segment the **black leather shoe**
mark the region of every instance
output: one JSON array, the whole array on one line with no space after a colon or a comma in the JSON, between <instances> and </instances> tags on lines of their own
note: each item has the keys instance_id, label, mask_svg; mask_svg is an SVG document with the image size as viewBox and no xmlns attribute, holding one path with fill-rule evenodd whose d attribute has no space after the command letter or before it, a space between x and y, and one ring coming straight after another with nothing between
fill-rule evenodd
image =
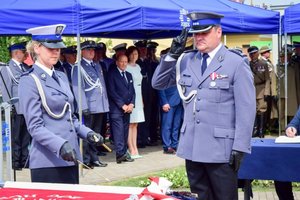
<instances>
[{"instance_id":1,"label":"black leather shoe","mask_svg":"<svg viewBox=\"0 0 300 200\"><path fill-rule=\"evenodd\" d=\"M132 162L135 160L133 159L129 156L130 155L125 154L122 156L117 158L116 160L117 164L119 164L123 162Z\"/></svg>"},{"instance_id":2,"label":"black leather shoe","mask_svg":"<svg viewBox=\"0 0 300 200\"><path fill-rule=\"evenodd\" d=\"M105 167L109 164L99 161L95 161L91 164L95 167Z\"/></svg>"},{"instance_id":3,"label":"black leather shoe","mask_svg":"<svg viewBox=\"0 0 300 200\"><path fill-rule=\"evenodd\" d=\"M95 166L89 163L84 163L83 168L86 169L93 169L94 167Z\"/></svg>"}]
</instances>

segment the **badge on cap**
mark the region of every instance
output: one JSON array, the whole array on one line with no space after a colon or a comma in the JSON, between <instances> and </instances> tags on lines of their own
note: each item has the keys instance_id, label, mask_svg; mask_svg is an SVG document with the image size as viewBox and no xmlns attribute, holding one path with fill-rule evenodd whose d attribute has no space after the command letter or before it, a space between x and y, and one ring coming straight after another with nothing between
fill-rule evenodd
<instances>
[{"instance_id":1,"label":"badge on cap","mask_svg":"<svg viewBox=\"0 0 300 200\"><path fill-rule=\"evenodd\" d=\"M55 31L55 35L58 37L60 37L60 34L61 36L63 29L64 31L64 27L62 26L57 26Z\"/></svg>"}]
</instances>

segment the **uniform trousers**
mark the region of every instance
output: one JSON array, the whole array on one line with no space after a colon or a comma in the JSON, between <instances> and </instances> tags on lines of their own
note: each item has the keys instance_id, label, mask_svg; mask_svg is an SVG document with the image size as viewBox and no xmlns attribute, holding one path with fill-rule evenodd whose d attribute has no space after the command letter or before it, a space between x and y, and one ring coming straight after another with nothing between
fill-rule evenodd
<instances>
[{"instance_id":1,"label":"uniform trousers","mask_svg":"<svg viewBox=\"0 0 300 200\"><path fill-rule=\"evenodd\" d=\"M186 159L186 169L191 191L193 193L197 194L199 200L238 200L237 172L235 172L228 163L208 163L194 162Z\"/></svg>"},{"instance_id":2,"label":"uniform trousers","mask_svg":"<svg viewBox=\"0 0 300 200\"><path fill-rule=\"evenodd\" d=\"M290 182L274 181L275 188L277 195L279 199L280 200L294 200L294 198L292 188L292 183Z\"/></svg>"},{"instance_id":3,"label":"uniform trousers","mask_svg":"<svg viewBox=\"0 0 300 200\"><path fill-rule=\"evenodd\" d=\"M58 183L75 184L79 184L79 173L78 166L76 165L74 166L59 167L39 168L35 169L31 169L31 181L34 182L53 183Z\"/></svg>"},{"instance_id":4,"label":"uniform trousers","mask_svg":"<svg viewBox=\"0 0 300 200\"><path fill-rule=\"evenodd\" d=\"M13 167L19 167L23 168L25 165L27 161L29 153L28 149L30 144L31 138L30 134L28 133L26 123L23 115L15 114L14 114L12 118L12 148L13 150L12 155Z\"/></svg>"},{"instance_id":5,"label":"uniform trousers","mask_svg":"<svg viewBox=\"0 0 300 200\"><path fill-rule=\"evenodd\" d=\"M94 132L99 133L100 133L102 129L103 119L105 113L92 113L94 114L85 115L84 118L84 123L87 127L91 128ZM97 161L99 161L98 155L97 154L97 150L95 146L90 144L85 140L83 140L83 162L87 164Z\"/></svg>"}]
</instances>

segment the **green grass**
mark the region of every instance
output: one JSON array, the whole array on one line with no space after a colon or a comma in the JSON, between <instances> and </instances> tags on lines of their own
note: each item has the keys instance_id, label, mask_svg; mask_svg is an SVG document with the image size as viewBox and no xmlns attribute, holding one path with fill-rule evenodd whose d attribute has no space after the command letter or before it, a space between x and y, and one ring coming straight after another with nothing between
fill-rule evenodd
<instances>
[{"instance_id":1,"label":"green grass","mask_svg":"<svg viewBox=\"0 0 300 200\"><path fill-rule=\"evenodd\" d=\"M183 166L175 168L169 169L168 169L152 173L146 174L142 176L138 176L124 179L123 180L113 181L105 184L105 185L118 186L139 187L147 187L150 183L148 177L153 177L155 176L160 177L164 177L166 178L174 184L171 187L171 189L182 190L188 191L189 185L186 174L184 166ZM254 180L252 183L253 191L274 191L274 182L270 180ZM300 183L293 183L293 190L296 191L300 191Z\"/></svg>"}]
</instances>

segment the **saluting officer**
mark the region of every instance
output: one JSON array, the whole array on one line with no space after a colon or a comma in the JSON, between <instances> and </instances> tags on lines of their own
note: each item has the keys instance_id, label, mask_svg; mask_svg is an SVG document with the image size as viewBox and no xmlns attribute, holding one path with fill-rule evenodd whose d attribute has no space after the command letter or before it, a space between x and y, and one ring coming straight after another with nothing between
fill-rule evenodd
<instances>
[{"instance_id":1,"label":"saluting officer","mask_svg":"<svg viewBox=\"0 0 300 200\"><path fill-rule=\"evenodd\" d=\"M270 79L268 66L266 62L260 59L259 58L259 51L257 47L256 46L252 46L248 48L249 57L251 58L250 65L254 78L254 83L256 91L256 119L254 127L254 131L253 136L263 138L265 133L266 128L265 126L267 106L267 101L270 96Z\"/></svg>"},{"instance_id":2,"label":"saluting officer","mask_svg":"<svg viewBox=\"0 0 300 200\"><path fill-rule=\"evenodd\" d=\"M12 125L12 165L13 169L17 170L21 170L27 163L28 153L29 155L28 149L31 139L29 134L27 128L23 114L22 110L19 106L18 98L19 82L21 75L30 68L23 62L27 57L26 47L24 43L17 43L9 46L9 51L11 56L11 60L9 62L9 66L5 66L1 69L1 73L0 84L3 97L3 101L13 103L12 112Z\"/></svg>"},{"instance_id":3,"label":"saluting officer","mask_svg":"<svg viewBox=\"0 0 300 200\"><path fill-rule=\"evenodd\" d=\"M78 66L75 66L73 71L72 80L73 92L78 104L79 104L79 99L78 86L82 95L81 94L82 109L84 120L84 124L96 132L101 132L103 120L104 115L109 111L108 97L103 73L102 69L99 64L93 61L95 54L96 42L89 40L81 43L82 56L81 65L81 69L82 79L81 86L78 85ZM97 155L97 150L94 145L88 143L84 141L83 144L83 159L85 164L91 167L106 167L108 163L101 162Z\"/></svg>"},{"instance_id":4,"label":"saluting officer","mask_svg":"<svg viewBox=\"0 0 300 200\"><path fill-rule=\"evenodd\" d=\"M238 200L237 183L237 172L244 153L250 153L251 149L250 143L255 116L255 90L253 82L253 77L250 68L241 55L230 51L221 43L222 34L221 19L223 16L215 13L199 12L192 12L187 15L191 20L192 23L189 32L194 34L195 44L197 49L181 54L185 48L185 44L188 33L186 27L182 32L180 36L174 38L168 55L163 59L156 70L152 80L153 87L157 89L164 89L176 84L175 76L180 96L183 100L184 112L184 120L181 129L180 139L177 151L178 156L185 159L187 174L191 189L191 192L198 194L198 199L221 200Z\"/></svg>"},{"instance_id":5,"label":"saluting officer","mask_svg":"<svg viewBox=\"0 0 300 200\"><path fill-rule=\"evenodd\" d=\"M81 159L78 141L79 137L85 139L94 144L103 142L103 138L92 130L81 124L75 116L73 104L74 98L70 89L67 76L62 72L55 70L53 65L58 61L60 54L60 49L66 47L62 41L61 35L65 27L64 23L55 25L45 26L28 29L26 32L32 34L32 40L27 46L27 50L33 57L35 62L32 68L25 74L21 77L19 87L22 88L19 92L21 110L23 111L27 126L32 138L32 143L30 151L30 161L29 166L31 170L31 178L32 182L62 183L68 183L79 184L79 179L77 161Z\"/></svg>"}]
</instances>

